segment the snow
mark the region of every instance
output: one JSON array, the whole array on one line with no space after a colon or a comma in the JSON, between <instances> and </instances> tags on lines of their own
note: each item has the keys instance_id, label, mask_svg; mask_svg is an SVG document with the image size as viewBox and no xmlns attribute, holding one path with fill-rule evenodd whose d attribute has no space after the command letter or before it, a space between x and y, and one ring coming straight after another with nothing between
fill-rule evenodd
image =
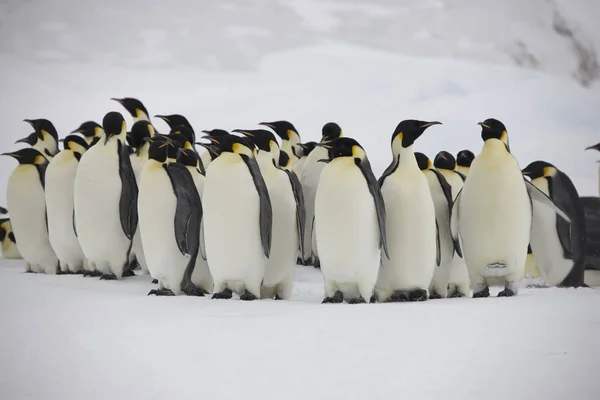
<instances>
[{"instance_id":1,"label":"snow","mask_svg":"<svg viewBox=\"0 0 600 400\"><path fill-rule=\"evenodd\" d=\"M473 0L325 0L116 1L36 0L0 3L0 89L1 153L17 149L14 141L32 132L24 118L49 118L63 137L89 118L100 122L107 111L126 111L110 97L138 97L152 114L185 114L196 130L250 128L265 120L288 119L299 129L302 141L317 140L324 123L334 121L364 146L378 177L391 161L390 137L399 120L409 118L439 120L445 125L425 133L414 147L433 158L437 152L481 149L479 121L495 116L508 127L511 149L523 167L537 158L551 162L571 177L581 195L598 195L597 153L582 149L598 142L599 76L594 77L593 59L600 50L600 3L586 0L507 0L485 3ZM216 396L227 398L368 398L405 396L423 398L597 398L600 318L597 309L599 289L524 288L517 298L451 299L414 304L320 305L323 293L320 271L298 266L293 300L285 302L146 297L152 286L147 275L111 282L77 276L50 276L23 274L23 262L0 260L0 355L0 398L149 398ZM0 205L5 205L5 186L16 161L0 156ZM584 83L578 71L582 62L590 68L590 82ZM165 132L168 126L154 117L157 130Z\"/></svg>"}]
</instances>

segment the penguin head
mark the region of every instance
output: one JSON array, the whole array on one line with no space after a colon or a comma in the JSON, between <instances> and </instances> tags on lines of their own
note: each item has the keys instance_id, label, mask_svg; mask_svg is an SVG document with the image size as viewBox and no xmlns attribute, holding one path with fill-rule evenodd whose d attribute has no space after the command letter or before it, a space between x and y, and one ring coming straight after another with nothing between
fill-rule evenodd
<instances>
[{"instance_id":1,"label":"penguin head","mask_svg":"<svg viewBox=\"0 0 600 400\"><path fill-rule=\"evenodd\" d=\"M411 120L402 120L397 126L392 136L392 148L397 147L396 143L400 144L402 148L407 148L413 145L416 140L421 136L428 127L435 125L441 125L441 122L435 121L427 122L429 121Z\"/></svg>"},{"instance_id":2,"label":"penguin head","mask_svg":"<svg viewBox=\"0 0 600 400\"><path fill-rule=\"evenodd\" d=\"M262 122L258 124L261 125L266 126L270 128L283 140L287 140L297 144L300 140L300 137L298 131L290 121L280 120L281 121L267 122Z\"/></svg>"},{"instance_id":3,"label":"penguin head","mask_svg":"<svg viewBox=\"0 0 600 400\"><path fill-rule=\"evenodd\" d=\"M432 163L430 159L423 153L419 152L415 152L414 154L418 165L420 170L423 171L428 170L432 168Z\"/></svg>"},{"instance_id":4,"label":"penguin head","mask_svg":"<svg viewBox=\"0 0 600 400\"><path fill-rule=\"evenodd\" d=\"M318 161L325 162L330 162L337 158L346 157L351 157L360 162L366 159L366 153L362 146L354 139L346 137L341 137L329 143L318 145L327 149L328 149L328 153L329 159L323 159Z\"/></svg>"},{"instance_id":5,"label":"penguin head","mask_svg":"<svg viewBox=\"0 0 600 400\"><path fill-rule=\"evenodd\" d=\"M341 128L338 124L333 122L330 122L325 124L322 128L322 136L321 143L326 143L334 140L339 138L343 136L343 133Z\"/></svg>"},{"instance_id":6,"label":"penguin head","mask_svg":"<svg viewBox=\"0 0 600 400\"><path fill-rule=\"evenodd\" d=\"M433 163L436 169L441 169L454 170L456 166L456 161L453 155L446 151L440 151L436 156Z\"/></svg>"},{"instance_id":7,"label":"penguin head","mask_svg":"<svg viewBox=\"0 0 600 400\"><path fill-rule=\"evenodd\" d=\"M509 152L510 152L507 130L503 123L498 120L493 118L490 118L478 123L482 128L481 136L484 142L491 139L497 139L503 142Z\"/></svg>"},{"instance_id":8,"label":"penguin head","mask_svg":"<svg viewBox=\"0 0 600 400\"><path fill-rule=\"evenodd\" d=\"M212 130L202 130L202 132L209 136L215 137L228 135L231 134L227 131L222 129L214 129Z\"/></svg>"},{"instance_id":9,"label":"penguin head","mask_svg":"<svg viewBox=\"0 0 600 400\"><path fill-rule=\"evenodd\" d=\"M63 141L64 149L73 151L75 157L79 160L82 154L88 150L89 146L88 142L82 137L76 134L72 134L65 137Z\"/></svg>"},{"instance_id":10,"label":"penguin head","mask_svg":"<svg viewBox=\"0 0 600 400\"><path fill-rule=\"evenodd\" d=\"M278 163L279 167L290 170L291 166L291 160L289 156L285 151L281 150L279 152L279 156Z\"/></svg>"},{"instance_id":11,"label":"penguin head","mask_svg":"<svg viewBox=\"0 0 600 400\"><path fill-rule=\"evenodd\" d=\"M184 148L178 150L176 161L177 162L189 167L195 167L200 174L205 175L205 170L203 165L198 155L195 150L191 149L182 149Z\"/></svg>"},{"instance_id":12,"label":"penguin head","mask_svg":"<svg viewBox=\"0 0 600 400\"><path fill-rule=\"evenodd\" d=\"M309 141L309 142L299 144L303 152L302 156L305 157L309 155L312 151L316 147L317 143L313 141Z\"/></svg>"},{"instance_id":13,"label":"penguin head","mask_svg":"<svg viewBox=\"0 0 600 400\"><path fill-rule=\"evenodd\" d=\"M80 125L77 129L70 133L77 133L82 134L85 138L86 142L91 146L93 144L102 137L105 133L101 125L100 125L94 121L86 121Z\"/></svg>"},{"instance_id":14,"label":"penguin head","mask_svg":"<svg viewBox=\"0 0 600 400\"><path fill-rule=\"evenodd\" d=\"M58 135L57 131L52 122L47 119L41 118L39 119L26 119L23 121L30 124L33 128L37 134L39 139L43 141L48 140L50 136L54 141L58 142Z\"/></svg>"},{"instance_id":15,"label":"penguin head","mask_svg":"<svg viewBox=\"0 0 600 400\"><path fill-rule=\"evenodd\" d=\"M469 168L471 165L475 157L474 153L469 150L461 150L457 155L456 162L458 166L465 167Z\"/></svg>"},{"instance_id":16,"label":"penguin head","mask_svg":"<svg viewBox=\"0 0 600 400\"><path fill-rule=\"evenodd\" d=\"M128 142L130 146L136 149L140 149L148 140L150 138L155 135L155 131L153 125L147 121L141 120L134 123L131 129L131 132L127 133Z\"/></svg>"},{"instance_id":17,"label":"penguin head","mask_svg":"<svg viewBox=\"0 0 600 400\"><path fill-rule=\"evenodd\" d=\"M15 144L22 143L29 144L27 145L33 146L38 142L39 138L37 132L32 132L32 133L25 137L16 141L15 140Z\"/></svg>"},{"instance_id":18,"label":"penguin head","mask_svg":"<svg viewBox=\"0 0 600 400\"><path fill-rule=\"evenodd\" d=\"M530 163L529 165L522 170L522 174L528 177L532 180L543 177L546 178L552 178L558 172L555 166L549 163L544 161L539 160Z\"/></svg>"},{"instance_id":19,"label":"penguin head","mask_svg":"<svg viewBox=\"0 0 600 400\"><path fill-rule=\"evenodd\" d=\"M267 153L272 153L276 160L279 156L279 146L275 137L272 133L266 130L261 129L251 130L246 130L236 129L231 132L241 133L242 134L252 141L259 151L263 151Z\"/></svg>"},{"instance_id":20,"label":"penguin head","mask_svg":"<svg viewBox=\"0 0 600 400\"><path fill-rule=\"evenodd\" d=\"M155 137L150 140L151 144L148 150L148 158L154 160L160 163L165 163L169 159L177 160L178 152L183 147L179 142L168 137Z\"/></svg>"},{"instance_id":21,"label":"penguin head","mask_svg":"<svg viewBox=\"0 0 600 400\"><path fill-rule=\"evenodd\" d=\"M124 119L121 113L113 111L108 113L104 116L102 125L105 132L105 145L111 137L123 134L125 137L127 127Z\"/></svg>"},{"instance_id":22,"label":"penguin head","mask_svg":"<svg viewBox=\"0 0 600 400\"><path fill-rule=\"evenodd\" d=\"M211 158L211 161L215 160L220 154L221 153L218 145L217 145L213 143L205 143L197 142L196 144L201 146L205 148L208 151Z\"/></svg>"},{"instance_id":23,"label":"penguin head","mask_svg":"<svg viewBox=\"0 0 600 400\"><path fill-rule=\"evenodd\" d=\"M18 161L20 165L30 164L35 165L43 165L49 162L38 150L29 147L27 148L23 148L11 153L3 153L2 155L10 156L14 158Z\"/></svg>"},{"instance_id":24,"label":"penguin head","mask_svg":"<svg viewBox=\"0 0 600 400\"><path fill-rule=\"evenodd\" d=\"M207 139L217 145L220 153L233 153L250 157L254 157L255 146L253 142L246 137L242 137L235 135L231 135L217 136L219 137L207 136L202 137Z\"/></svg>"},{"instance_id":25,"label":"penguin head","mask_svg":"<svg viewBox=\"0 0 600 400\"><path fill-rule=\"evenodd\" d=\"M190 128L184 125L173 126L170 132L169 136L176 137L176 140L179 140L184 148L189 149L194 149L195 135L194 131ZM185 138L185 140L181 140L181 138Z\"/></svg>"},{"instance_id":26,"label":"penguin head","mask_svg":"<svg viewBox=\"0 0 600 400\"><path fill-rule=\"evenodd\" d=\"M169 115L156 115L153 117L159 118L166 122L168 125L170 129L172 129L179 126L184 126L192 130L193 132L193 129L187 118L182 115L178 114L173 114Z\"/></svg>"},{"instance_id":27,"label":"penguin head","mask_svg":"<svg viewBox=\"0 0 600 400\"><path fill-rule=\"evenodd\" d=\"M120 103L130 114L134 119L139 120L149 120L149 114L146 108L142 103L142 102L135 98L129 98L112 98L110 99Z\"/></svg>"},{"instance_id":28,"label":"penguin head","mask_svg":"<svg viewBox=\"0 0 600 400\"><path fill-rule=\"evenodd\" d=\"M0 215L4 215L8 213L8 210L5 208L1 206L0 207Z\"/></svg>"}]
</instances>

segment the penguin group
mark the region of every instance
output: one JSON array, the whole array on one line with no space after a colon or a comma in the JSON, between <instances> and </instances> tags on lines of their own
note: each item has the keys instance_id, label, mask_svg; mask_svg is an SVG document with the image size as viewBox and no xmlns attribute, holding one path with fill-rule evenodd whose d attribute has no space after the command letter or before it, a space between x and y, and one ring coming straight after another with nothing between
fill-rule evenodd
<instances>
[{"instance_id":1,"label":"penguin group","mask_svg":"<svg viewBox=\"0 0 600 400\"><path fill-rule=\"evenodd\" d=\"M138 274L150 274L158 286L147 294L161 296L210 296L214 299L291 299L297 264L320 268L324 283L324 303L402 302L455 297L488 297L490 286L502 286L501 297L517 296L529 254L534 254L540 275L555 286L582 286L585 255L585 223L577 192L568 177L548 162L536 161L522 170L510 150L507 130L502 122L491 118L479 123L483 145L478 155L465 149L455 156L442 150L432 159L414 150L415 144L428 128L443 124L437 121L402 120L391 133L391 163L380 177L375 176L365 149L332 121L324 124L319 141L302 142L298 129L288 121L259 122L253 129L216 129L196 131L182 114L154 116L168 124L168 134L157 131L144 104L135 98L114 98L131 116L133 123L129 128L121 111L109 111L100 122L87 121L61 140L54 125L47 119L25 120L35 131L19 142L30 146L5 154L19 161L8 180L7 199L13 231L2 222L2 251L24 258L26 272L52 274L79 274L117 281Z\"/></svg>"}]
</instances>

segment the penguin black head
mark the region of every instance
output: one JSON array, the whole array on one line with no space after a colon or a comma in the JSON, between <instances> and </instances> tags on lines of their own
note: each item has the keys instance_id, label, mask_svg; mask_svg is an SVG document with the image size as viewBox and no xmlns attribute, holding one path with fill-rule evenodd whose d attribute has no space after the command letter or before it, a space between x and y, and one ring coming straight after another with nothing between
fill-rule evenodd
<instances>
[{"instance_id":1,"label":"penguin black head","mask_svg":"<svg viewBox=\"0 0 600 400\"><path fill-rule=\"evenodd\" d=\"M282 150L280 150L279 154L278 165L282 168L287 169L291 168L291 160L288 154Z\"/></svg>"},{"instance_id":2,"label":"penguin black head","mask_svg":"<svg viewBox=\"0 0 600 400\"><path fill-rule=\"evenodd\" d=\"M221 153L218 145L217 145L213 143L203 143L199 142L195 144L202 146L208 151L212 161L217 158L220 154Z\"/></svg>"},{"instance_id":3,"label":"penguin black head","mask_svg":"<svg viewBox=\"0 0 600 400\"><path fill-rule=\"evenodd\" d=\"M255 146L253 142L246 137L242 137L235 135L228 135L220 136L216 137L208 136L202 137L209 140L218 146L220 153L226 153L226 152L249 156L254 156Z\"/></svg>"},{"instance_id":4,"label":"penguin black head","mask_svg":"<svg viewBox=\"0 0 600 400\"><path fill-rule=\"evenodd\" d=\"M360 162L366 158L366 153L361 145L354 139L346 137L340 137L328 143L318 145L327 149L328 149L328 153L329 159L323 159L318 161L325 162L329 162L337 158L344 157L351 157Z\"/></svg>"},{"instance_id":5,"label":"penguin black head","mask_svg":"<svg viewBox=\"0 0 600 400\"><path fill-rule=\"evenodd\" d=\"M546 178L550 178L556 175L557 171L556 167L550 163L543 161L539 160L531 163L526 167L522 171L523 175L528 176L531 180L543 177Z\"/></svg>"},{"instance_id":6,"label":"penguin black head","mask_svg":"<svg viewBox=\"0 0 600 400\"><path fill-rule=\"evenodd\" d=\"M597 144L586 148L585 149L585 150L589 150L593 149L594 150L600 151L600 143Z\"/></svg>"},{"instance_id":7,"label":"penguin black head","mask_svg":"<svg viewBox=\"0 0 600 400\"><path fill-rule=\"evenodd\" d=\"M34 146L37 142L39 139L37 132L34 132L25 137L16 141L15 144L21 143L25 143L31 146Z\"/></svg>"},{"instance_id":8,"label":"penguin black head","mask_svg":"<svg viewBox=\"0 0 600 400\"><path fill-rule=\"evenodd\" d=\"M461 150L457 155L456 162L458 166L465 167L470 167L475 157L474 153L469 150Z\"/></svg>"},{"instance_id":9,"label":"penguin black head","mask_svg":"<svg viewBox=\"0 0 600 400\"><path fill-rule=\"evenodd\" d=\"M29 147L27 148L23 148L11 153L3 153L2 155L10 156L14 158L18 161L20 165L28 164L37 165L43 165L49 162L38 150Z\"/></svg>"},{"instance_id":10,"label":"penguin black head","mask_svg":"<svg viewBox=\"0 0 600 400\"><path fill-rule=\"evenodd\" d=\"M140 119L148 119L149 114L146 108L142 103L142 102L135 98L112 98L110 99L120 103L130 114L133 118Z\"/></svg>"},{"instance_id":11,"label":"penguin black head","mask_svg":"<svg viewBox=\"0 0 600 400\"><path fill-rule=\"evenodd\" d=\"M130 146L136 149L140 149L148 139L154 136L155 132L154 128L150 122L143 120L141 120L134 123L132 127L130 132L127 134L128 138L128 142Z\"/></svg>"},{"instance_id":12,"label":"penguin black head","mask_svg":"<svg viewBox=\"0 0 600 400\"><path fill-rule=\"evenodd\" d=\"M184 148L189 148L193 149L193 145L195 142L195 135L194 131L190 128L184 125L173 126L169 135L181 135L186 139L187 143L183 142L182 144Z\"/></svg>"},{"instance_id":13,"label":"penguin black head","mask_svg":"<svg viewBox=\"0 0 600 400\"><path fill-rule=\"evenodd\" d=\"M64 149L72 150L78 160L80 159L81 155L87 151L90 145L85 141L85 139L78 135L72 134L74 135L69 135L65 137L63 141Z\"/></svg>"},{"instance_id":14,"label":"penguin black head","mask_svg":"<svg viewBox=\"0 0 600 400\"><path fill-rule=\"evenodd\" d=\"M418 165L420 170L424 171L429 169L432 167L432 163L430 159L423 153L419 152L415 152L414 154Z\"/></svg>"},{"instance_id":15,"label":"penguin black head","mask_svg":"<svg viewBox=\"0 0 600 400\"><path fill-rule=\"evenodd\" d=\"M316 147L317 143L313 141L309 141L311 142L301 143L299 145L303 151L302 156L305 157L309 155L312 151Z\"/></svg>"},{"instance_id":16,"label":"penguin black head","mask_svg":"<svg viewBox=\"0 0 600 400\"><path fill-rule=\"evenodd\" d=\"M86 121L80 125L77 129L70 133L79 133L88 138L95 137L101 137L104 133L103 127L94 121Z\"/></svg>"},{"instance_id":17,"label":"penguin black head","mask_svg":"<svg viewBox=\"0 0 600 400\"><path fill-rule=\"evenodd\" d=\"M55 141L58 141L58 135L57 131L52 122L47 119L40 118L42 119L25 119L22 121L29 123L33 128L36 132L40 140L44 140L45 136L49 135L49 136L53 137Z\"/></svg>"},{"instance_id":18,"label":"penguin black head","mask_svg":"<svg viewBox=\"0 0 600 400\"><path fill-rule=\"evenodd\" d=\"M283 140L289 140L295 142L300 142L300 137L298 131L290 121L280 120L281 121L267 122L262 122L258 124L261 125L266 126L270 128Z\"/></svg>"},{"instance_id":19,"label":"penguin black head","mask_svg":"<svg viewBox=\"0 0 600 400\"><path fill-rule=\"evenodd\" d=\"M453 155L448 152L444 151L440 151L436 156L434 160L434 164L435 168L440 169L454 170L456 166L456 161Z\"/></svg>"},{"instance_id":20,"label":"penguin black head","mask_svg":"<svg viewBox=\"0 0 600 400\"><path fill-rule=\"evenodd\" d=\"M8 213L8 210L5 208L1 206L0 207L0 215L4 215Z\"/></svg>"},{"instance_id":21,"label":"penguin black head","mask_svg":"<svg viewBox=\"0 0 600 400\"><path fill-rule=\"evenodd\" d=\"M482 128L481 138L485 141L492 139L498 139L504 143L508 151L510 151L508 140L508 136L506 128L504 124L498 120L493 118L490 118L478 123Z\"/></svg>"},{"instance_id":22,"label":"penguin black head","mask_svg":"<svg viewBox=\"0 0 600 400\"><path fill-rule=\"evenodd\" d=\"M279 146L274 135L270 132L266 130L261 129L251 130L246 130L236 129L231 132L240 133L249 138L255 145L260 151L268 152L275 151L279 151Z\"/></svg>"},{"instance_id":23,"label":"penguin black head","mask_svg":"<svg viewBox=\"0 0 600 400\"><path fill-rule=\"evenodd\" d=\"M172 159L176 159L178 155L178 151L182 148L180 142L167 138L163 139L153 140L150 145L148 152L148 158L154 160L161 163L166 162L168 158Z\"/></svg>"},{"instance_id":24,"label":"penguin black head","mask_svg":"<svg viewBox=\"0 0 600 400\"><path fill-rule=\"evenodd\" d=\"M321 143L326 143L334 140L343 136L343 133L341 128L338 124L333 122L330 122L325 124L322 128L322 136Z\"/></svg>"},{"instance_id":25,"label":"penguin black head","mask_svg":"<svg viewBox=\"0 0 600 400\"><path fill-rule=\"evenodd\" d=\"M179 114L173 114L171 115L156 115L153 117L159 118L166 122L168 125L170 129L172 129L179 126L184 126L188 128L193 131L193 129L187 118Z\"/></svg>"},{"instance_id":26,"label":"penguin black head","mask_svg":"<svg viewBox=\"0 0 600 400\"><path fill-rule=\"evenodd\" d=\"M190 149L179 149L177 154L176 161L184 165L193 167L197 167L199 159L197 154L194 150Z\"/></svg>"},{"instance_id":27,"label":"penguin black head","mask_svg":"<svg viewBox=\"0 0 600 400\"><path fill-rule=\"evenodd\" d=\"M212 130L203 130L202 132L208 135L208 136L212 136L215 137L228 135L231 134L227 131L222 129L214 129Z\"/></svg>"},{"instance_id":28,"label":"penguin black head","mask_svg":"<svg viewBox=\"0 0 600 400\"><path fill-rule=\"evenodd\" d=\"M421 136L428 127L435 125L442 125L442 123L437 121L431 121L431 122L416 120L404 120L399 123L395 129L391 141L393 146L395 140L399 140L402 147L407 148L413 145L416 140Z\"/></svg>"},{"instance_id":29,"label":"penguin black head","mask_svg":"<svg viewBox=\"0 0 600 400\"><path fill-rule=\"evenodd\" d=\"M112 111L108 113L104 116L102 125L105 132L105 143L107 143L110 137L121 134L126 132L126 124L124 119L121 113Z\"/></svg>"}]
</instances>

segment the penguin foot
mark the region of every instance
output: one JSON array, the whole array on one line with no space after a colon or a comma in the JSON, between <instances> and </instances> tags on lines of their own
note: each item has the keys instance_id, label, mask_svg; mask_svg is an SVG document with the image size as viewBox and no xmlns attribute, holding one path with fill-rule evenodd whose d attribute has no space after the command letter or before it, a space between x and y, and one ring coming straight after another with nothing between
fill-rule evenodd
<instances>
[{"instance_id":1,"label":"penguin foot","mask_svg":"<svg viewBox=\"0 0 600 400\"><path fill-rule=\"evenodd\" d=\"M305 261L300 257L297 257L296 264L299 265L306 265Z\"/></svg>"},{"instance_id":2,"label":"penguin foot","mask_svg":"<svg viewBox=\"0 0 600 400\"><path fill-rule=\"evenodd\" d=\"M283 300L283 298L281 298L277 293L274 298L274 300Z\"/></svg>"},{"instance_id":3,"label":"penguin foot","mask_svg":"<svg viewBox=\"0 0 600 400\"><path fill-rule=\"evenodd\" d=\"M370 298L369 303L374 304L372 303L377 303L378 301L377 295L375 294L373 294Z\"/></svg>"},{"instance_id":4,"label":"penguin foot","mask_svg":"<svg viewBox=\"0 0 600 400\"><path fill-rule=\"evenodd\" d=\"M148 294L148 295L165 296L174 296L174 293L169 289L152 289Z\"/></svg>"},{"instance_id":5,"label":"penguin foot","mask_svg":"<svg viewBox=\"0 0 600 400\"><path fill-rule=\"evenodd\" d=\"M457 291L449 295L448 298L459 298L466 297L465 295ZM430 297L431 299L431 296Z\"/></svg>"},{"instance_id":6,"label":"penguin foot","mask_svg":"<svg viewBox=\"0 0 600 400\"><path fill-rule=\"evenodd\" d=\"M405 302L409 301L409 299L406 293L398 291L395 291L389 298L386 302Z\"/></svg>"},{"instance_id":7,"label":"penguin foot","mask_svg":"<svg viewBox=\"0 0 600 400\"><path fill-rule=\"evenodd\" d=\"M122 277L127 277L136 276L135 272L131 269L127 269L123 271Z\"/></svg>"},{"instance_id":8,"label":"penguin foot","mask_svg":"<svg viewBox=\"0 0 600 400\"><path fill-rule=\"evenodd\" d=\"M506 288L504 290L498 293L497 297L510 297L515 296L515 294L512 289Z\"/></svg>"},{"instance_id":9,"label":"penguin foot","mask_svg":"<svg viewBox=\"0 0 600 400\"><path fill-rule=\"evenodd\" d=\"M30 274L36 273L32 270L27 270L23 272L27 273L31 273Z\"/></svg>"},{"instance_id":10,"label":"penguin foot","mask_svg":"<svg viewBox=\"0 0 600 400\"><path fill-rule=\"evenodd\" d=\"M486 298L490 296L489 287L485 287L485 288L478 292L474 292L472 297L475 298Z\"/></svg>"},{"instance_id":11,"label":"penguin foot","mask_svg":"<svg viewBox=\"0 0 600 400\"><path fill-rule=\"evenodd\" d=\"M78 275L82 275L86 272L83 270L79 270L73 273L74 274Z\"/></svg>"},{"instance_id":12,"label":"penguin foot","mask_svg":"<svg viewBox=\"0 0 600 400\"><path fill-rule=\"evenodd\" d=\"M358 298L353 298L348 301L348 304L366 304L366 300L362 297L356 297Z\"/></svg>"},{"instance_id":13,"label":"penguin foot","mask_svg":"<svg viewBox=\"0 0 600 400\"><path fill-rule=\"evenodd\" d=\"M408 296L409 297L409 301L414 302L426 301L428 299L428 295L426 290L422 289L417 289L415 290L410 292Z\"/></svg>"},{"instance_id":14,"label":"penguin foot","mask_svg":"<svg viewBox=\"0 0 600 400\"><path fill-rule=\"evenodd\" d=\"M202 297L209 293L204 290L204 289L199 288L192 284L191 284L186 288L182 288L182 292L189 296L193 296Z\"/></svg>"},{"instance_id":15,"label":"penguin foot","mask_svg":"<svg viewBox=\"0 0 600 400\"><path fill-rule=\"evenodd\" d=\"M153 279L151 283L154 284L158 284L158 282L159 284L158 279Z\"/></svg>"},{"instance_id":16,"label":"penguin foot","mask_svg":"<svg viewBox=\"0 0 600 400\"><path fill-rule=\"evenodd\" d=\"M312 265L317 269L321 269L320 262L320 260L316 258L313 261Z\"/></svg>"},{"instance_id":17,"label":"penguin foot","mask_svg":"<svg viewBox=\"0 0 600 400\"><path fill-rule=\"evenodd\" d=\"M231 290L227 289L226 289L223 291L218 293L214 293L212 297L212 299L231 299L233 294Z\"/></svg>"},{"instance_id":18,"label":"penguin foot","mask_svg":"<svg viewBox=\"0 0 600 400\"><path fill-rule=\"evenodd\" d=\"M340 290L336 291L333 297L326 297L322 302L322 304L329 303L333 303L335 304L342 303L344 299L343 296L343 294Z\"/></svg>"},{"instance_id":19,"label":"penguin foot","mask_svg":"<svg viewBox=\"0 0 600 400\"><path fill-rule=\"evenodd\" d=\"M257 299L257 296L256 296L247 290L240 296L240 300L247 301L252 301Z\"/></svg>"},{"instance_id":20,"label":"penguin foot","mask_svg":"<svg viewBox=\"0 0 600 400\"><path fill-rule=\"evenodd\" d=\"M84 271L83 274L84 277L99 277L103 275L101 272L97 271Z\"/></svg>"},{"instance_id":21,"label":"penguin foot","mask_svg":"<svg viewBox=\"0 0 600 400\"><path fill-rule=\"evenodd\" d=\"M434 291L432 291L429 296L429 299L442 299L442 296L436 292Z\"/></svg>"},{"instance_id":22,"label":"penguin foot","mask_svg":"<svg viewBox=\"0 0 600 400\"><path fill-rule=\"evenodd\" d=\"M110 273L112 274L103 274L100 276L100 280L117 280L117 278L114 274Z\"/></svg>"},{"instance_id":23,"label":"penguin foot","mask_svg":"<svg viewBox=\"0 0 600 400\"><path fill-rule=\"evenodd\" d=\"M128 268L128 269L133 271L134 270L140 267L139 262L138 263L137 258L135 258L129 263Z\"/></svg>"},{"instance_id":24,"label":"penguin foot","mask_svg":"<svg viewBox=\"0 0 600 400\"><path fill-rule=\"evenodd\" d=\"M57 268L56 275L67 275L71 273L68 271L63 271L59 268L58 270Z\"/></svg>"}]
</instances>

